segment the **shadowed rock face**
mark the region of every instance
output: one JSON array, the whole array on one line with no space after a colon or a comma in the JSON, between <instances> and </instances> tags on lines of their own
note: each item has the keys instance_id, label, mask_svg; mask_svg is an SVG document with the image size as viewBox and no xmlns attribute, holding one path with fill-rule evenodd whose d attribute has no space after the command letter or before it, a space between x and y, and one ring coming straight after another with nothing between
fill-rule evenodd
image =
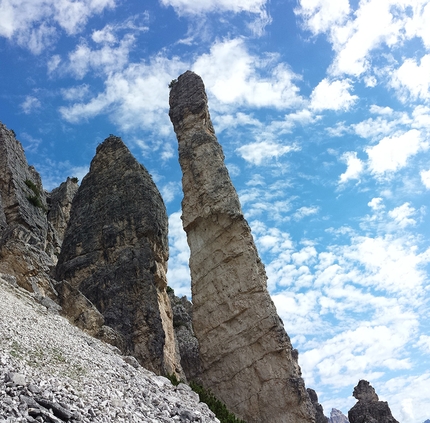
<instances>
[{"instance_id":1,"label":"shadowed rock face","mask_svg":"<svg viewBox=\"0 0 430 423\"><path fill-rule=\"evenodd\" d=\"M182 205L182 218L191 252L190 263L193 303L193 327L199 342L203 384L225 403L230 410L248 423L279 422L291 423L314 422L314 411L303 381L297 359L297 352L293 350L290 341L267 290L265 269L259 257L248 225L242 214L240 203L225 166L222 149L215 136L209 114L204 86L201 77L187 70L172 87L170 95L170 117L179 142L179 159L183 174L182 182L184 194Z\"/></svg>"},{"instance_id":2,"label":"shadowed rock face","mask_svg":"<svg viewBox=\"0 0 430 423\"><path fill-rule=\"evenodd\" d=\"M54 233L46 218L47 207L46 196L42 186L41 178L34 168L28 165L22 146L15 138L15 134L0 122L0 249L0 271L14 275L19 285L41 298L47 295L55 298L55 293L48 275L55 262L54 248L48 239L48 233Z\"/></svg>"},{"instance_id":3,"label":"shadowed rock face","mask_svg":"<svg viewBox=\"0 0 430 423\"><path fill-rule=\"evenodd\" d=\"M392 415L387 402L380 401L373 387L369 383L368 381L360 380L357 386L354 388L353 395L358 401L348 413L348 416L350 423L399 423Z\"/></svg>"},{"instance_id":4,"label":"shadowed rock face","mask_svg":"<svg viewBox=\"0 0 430 423\"><path fill-rule=\"evenodd\" d=\"M163 201L151 177L143 166L137 162L120 138L111 135L98 147L89 172L83 180L73 201L70 217L56 271L57 280L66 279L72 288L77 288L103 315L105 324L115 330L122 339L122 346L126 353L133 355L147 368L157 373L175 373L180 375L180 365L176 353L170 304L165 288L168 253L167 228L167 216ZM75 297L74 289L66 289L71 298Z\"/></svg>"},{"instance_id":5,"label":"shadowed rock face","mask_svg":"<svg viewBox=\"0 0 430 423\"><path fill-rule=\"evenodd\" d=\"M318 402L318 398L317 394L314 389L307 388L307 391L309 395L310 399L315 410L315 417L316 423L328 423L328 419L324 414L323 406Z\"/></svg>"},{"instance_id":6,"label":"shadowed rock face","mask_svg":"<svg viewBox=\"0 0 430 423\"><path fill-rule=\"evenodd\" d=\"M77 192L78 188L77 180L76 182L70 177L58 187L54 189L50 194L48 200L49 209L48 216L48 220L56 231L59 243L62 243L70 216L70 212L73 199ZM61 249L60 245L55 252L59 253Z\"/></svg>"},{"instance_id":7,"label":"shadowed rock face","mask_svg":"<svg viewBox=\"0 0 430 423\"><path fill-rule=\"evenodd\" d=\"M171 302L173 315L173 323L181 361L181 365L187 379L196 382L201 383L200 378L201 370L199 352L199 345L192 326L192 304L184 295L182 298L176 297L172 291L168 293Z\"/></svg>"}]
</instances>

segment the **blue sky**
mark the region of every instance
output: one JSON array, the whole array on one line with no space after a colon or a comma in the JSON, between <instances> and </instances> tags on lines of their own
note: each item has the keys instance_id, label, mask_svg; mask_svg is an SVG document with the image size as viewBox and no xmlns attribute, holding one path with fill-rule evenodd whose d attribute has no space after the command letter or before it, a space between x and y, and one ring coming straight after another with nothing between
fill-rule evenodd
<instances>
[{"instance_id":1,"label":"blue sky","mask_svg":"<svg viewBox=\"0 0 430 423\"><path fill-rule=\"evenodd\" d=\"M45 188L51 190L69 176L84 177L98 144L110 134L120 135L138 159L151 172L166 202L170 223L169 284L180 294L189 295L188 249L180 221L181 177L177 155L177 143L168 116L168 83L189 68L205 80L213 126L226 155L226 162L267 271L269 289L287 330L300 354L299 360L307 386L316 389L327 415L333 406L346 413L355 402L351 391L361 377L371 381L381 399L388 401L395 417L403 423L421 423L430 416L430 333L429 314L430 210L430 0L271 0L164 0L154 1L96 0L0 0L0 120L16 133L24 147L29 161L41 173Z\"/></svg>"}]
</instances>

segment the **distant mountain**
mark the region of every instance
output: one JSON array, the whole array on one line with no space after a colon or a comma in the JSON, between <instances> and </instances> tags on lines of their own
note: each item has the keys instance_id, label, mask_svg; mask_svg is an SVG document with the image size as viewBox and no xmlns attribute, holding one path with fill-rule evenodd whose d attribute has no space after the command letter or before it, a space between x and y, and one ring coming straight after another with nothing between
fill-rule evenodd
<instances>
[{"instance_id":1,"label":"distant mountain","mask_svg":"<svg viewBox=\"0 0 430 423\"><path fill-rule=\"evenodd\" d=\"M349 423L349 421L348 419L341 411L334 408L331 411L329 421L329 423Z\"/></svg>"}]
</instances>

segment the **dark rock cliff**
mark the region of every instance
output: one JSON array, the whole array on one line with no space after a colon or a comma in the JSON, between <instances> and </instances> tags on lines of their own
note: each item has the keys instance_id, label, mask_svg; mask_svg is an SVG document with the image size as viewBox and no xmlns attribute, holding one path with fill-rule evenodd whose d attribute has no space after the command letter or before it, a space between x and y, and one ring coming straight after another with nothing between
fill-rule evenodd
<instances>
[{"instance_id":1,"label":"dark rock cliff","mask_svg":"<svg viewBox=\"0 0 430 423\"><path fill-rule=\"evenodd\" d=\"M201 367L200 363L199 346L198 341L194 333L192 322L192 303L184 296L180 298L175 296L173 290L168 293L171 302L173 314L173 324L180 355L181 365L186 377L190 381L201 383L200 379Z\"/></svg>"},{"instance_id":2,"label":"dark rock cliff","mask_svg":"<svg viewBox=\"0 0 430 423\"><path fill-rule=\"evenodd\" d=\"M349 422L352 423L399 423L392 415L387 402L380 401L373 387L369 383L368 381L360 380L357 386L354 388L353 395L358 401L348 413Z\"/></svg>"},{"instance_id":3,"label":"dark rock cliff","mask_svg":"<svg viewBox=\"0 0 430 423\"><path fill-rule=\"evenodd\" d=\"M111 135L97 149L96 155L91 163L90 170L83 180L73 201L68 225L56 270L56 280L66 280L72 289L77 289L92 303L103 316L105 325L113 329L120 336L119 346L127 353L136 357L142 365L157 373L172 373L181 374L180 364L176 353L170 304L166 291L166 274L168 254L167 226L168 222L165 207L159 192L146 169L137 162L120 138ZM69 298L76 298L77 291Z\"/></svg>"},{"instance_id":4,"label":"dark rock cliff","mask_svg":"<svg viewBox=\"0 0 430 423\"><path fill-rule=\"evenodd\" d=\"M55 264L54 247L49 238L55 236L54 231L47 220L46 214L48 209L46 195L39 175L33 167L28 165L22 145L16 140L14 132L7 129L5 125L0 123L0 202L1 206L0 217L0 271L15 276L19 285L41 298L48 296L55 299L56 293L49 275L50 270Z\"/></svg>"},{"instance_id":5,"label":"dark rock cliff","mask_svg":"<svg viewBox=\"0 0 430 423\"><path fill-rule=\"evenodd\" d=\"M313 406L314 406L315 412L315 419L316 423L328 423L328 419L324 414L323 406L318 402L318 398L317 394L314 389L307 388L308 393Z\"/></svg>"}]
</instances>

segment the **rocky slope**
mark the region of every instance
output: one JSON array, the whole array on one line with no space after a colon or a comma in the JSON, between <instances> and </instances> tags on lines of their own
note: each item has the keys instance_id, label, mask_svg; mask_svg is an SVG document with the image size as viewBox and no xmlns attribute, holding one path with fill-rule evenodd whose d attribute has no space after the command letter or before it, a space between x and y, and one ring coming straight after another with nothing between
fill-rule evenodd
<instances>
[{"instance_id":1,"label":"rocky slope","mask_svg":"<svg viewBox=\"0 0 430 423\"><path fill-rule=\"evenodd\" d=\"M93 338L69 323L65 318L53 313L34 300L34 294L12 285L15 280L13 276L0 274L0 296L2 303L0 310L0 422L47 422L60 423L64 421L89 423L126 422L152 423L157 422L189 422L220 423L204 403L200 403L197 395L186 385L173 386L170 381L141 367L133 357L122 356L118 349Z\"/></svg>"},{"instance_id":2,"label":"rocky slope","mask_svg":"<svg viewBox=\"0 0 430 423\"><path fill-rule=\"evenodd\" d=\"M350 423L361 423L365 422L370 423L399 423L392 415L387 402L380 401L373 387L369 383L368 381L360 380L357 386L354 388L353 395L358 401L348 413L348 416Z\"/></svg>"},{"instance_id":3,"label":"rocky slope","mask_svg":"<svg viewBox=\"0 0 430 423\"><path fill-rule=\"evenodd\" d=\"M137 162L120 138L111 136L98 146L89 172L84 178L73 201L69 220L55 273L58 281L66 280L71 288L67 287L67 295L63 295L63 307L74 306L78 294L72 290L78 290L93 304L103 317L104 321L100 320L100 329L106 339L106 327L102 328L103 323L114 330L114 343L122 350L136 357L143 366L159 374L175 374L179 377L183 377L174 335L170 302L166 292L167 282L166 277L168 253L168 222L164 203L151 177L144 167ZM80 311L72 317L77 324L81 316Z\"/></svg>"},{"instance_id":4,"label":"rocky slope","mask_svg":"<svg viewBox=\"0 0 430 423\"><path fill-rule=\"evenodd\" d=\"M209 114L203 80L193 72L187 71L173 84L170 94L170 117L179 142L179 159L183 174L182 183L184 194L182 205L182 218L191 252L190 263L193 303L193 327L199 342L202 371L201 378L205 386L213 391L235 414L249 423L278 422L290 423L314 422L314 410L304 385L297 359L297 351L293 349L267 290L265 269L259 257L248 225L242 214L238 197L228 174L222 149L216 138Z\"/></svg>"}]
</instances>

